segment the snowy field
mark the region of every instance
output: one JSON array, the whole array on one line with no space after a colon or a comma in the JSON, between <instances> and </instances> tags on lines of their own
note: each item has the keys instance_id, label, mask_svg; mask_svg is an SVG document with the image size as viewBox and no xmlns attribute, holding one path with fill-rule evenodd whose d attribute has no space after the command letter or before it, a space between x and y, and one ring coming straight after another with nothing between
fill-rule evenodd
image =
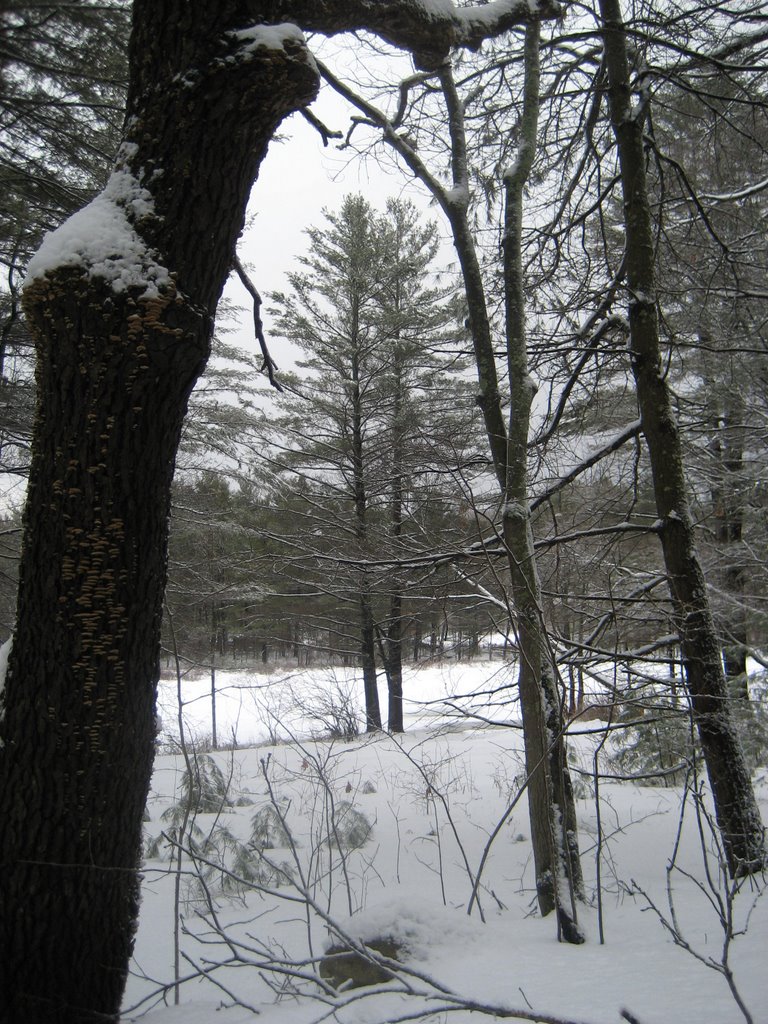
<instances>
[{"instance_id":1,"label":"snowy field","mask_svg":"<svg viewBox=\"0 0 768 1024\"><path fill-rule=\"evenodd\" d=\"M327 706L348 708L362 720L362 682L355 670L333 667L281 671L275 668L265 673L216 670L214 679L217 739L220 745L230 744L234 736L237 745L327 732ZM407 730L464 719L468 707L484 720L510 721L510 700L515 689L516 673L514 662L497 659L491 660L451 661L404 668L404 715ZM185 727L190 738L206 738L212 734L212 685L209 670L199 671L194 676L182 678L181 691ZM161 735L179 737L177 680L162 679L157 700ZM382 715L386 720L386 690L380 673L379 686Z\"/></svg>"},{"instance_id":2,"label":"snowy field","mask_svg":"<svg viewBox=\"0 0 768 1024\"><path fill-rule=\"evenodd\" d=\"M718 870L712 833L689 794L681 826L682 790L602 780L596 802L592 777L598 723L583 724L571 741L587 899L578 916L588 939L582 947L557 943L554 920L537 917L535 905L521 747L514 711L497 699L481 713L488 722L459 718L453 695L494 690L513 681L509 663L477 662L409 671L405 683L408 706L405 736L329 742L319 738L328 690L355 700L355 680L339 672L307 671L286 676L217 674L217 735L253 746L191 755L193 777L202 776L202 810L187 816L184 798L185 761L181 753L159 753L149 799L142 913L123 1018L159 1024L243 1024L257 1012L271 1024L321 1022L478 1021L502 1018L608 1024L629 1020L647 1024L724 1024L768 1021L768 906L762 879L748 883L731 899ZM386 982L336 993L315 974L328 944L394 939L402 967ZM189 740L211 734L210 678L183 682L185 732ZM160 700L164 732L178 735L175 684L163 683ZM768 780L764 767L756 778L763 819L768 821ZM180 872L164 836L184 835ZM733 920L725 970L723 915ZM606 748L598 754L603 771L613 772ZM672 926L671 899L678 931L678 944L661 918ZM181 978L175 1007L174 972ZM599 861L602 914L597 903ZM475 887L479 897L467 914Z\"/></svg>"}]
</instances>

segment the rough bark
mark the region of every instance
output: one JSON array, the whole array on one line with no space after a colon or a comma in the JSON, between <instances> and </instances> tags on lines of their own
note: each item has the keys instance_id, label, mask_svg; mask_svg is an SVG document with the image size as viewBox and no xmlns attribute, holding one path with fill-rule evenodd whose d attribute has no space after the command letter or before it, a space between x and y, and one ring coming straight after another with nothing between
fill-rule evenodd
<instances>
[{"instance_id":1,"label":"rough bark","mask_svg":"<svg viewBox=\"0 0 768 1024\"><path fill-rule=\"evenodd\" d=\"M402 595L398 591L392 595L390 605L390 622L387 634L387 673L388 695L388 731L393 734L402 733L404 729L402 648L403 643L402 614Z\"/></svg>"},{"instance_id":2,"label":"rough bark","mask_svg":"<svg viewBox=\"0 0 768 1024\"><path fill-rule=\"evenodd\" d=\"M626 276L629 293L630 352L644 434L649 453L660 534L692 712L701 742L729 869L733 876L755 870L765 864L763 826L729 706L719 643L709 604L705 580L696 548L684 474L681 442L662 365L657 315L652 222L647 190L643 136L644 113L632 109L626 38L619 0L600 0L611 120L617 143L623 194L626 235Z\"/></svg>"},{"instance_id":3,"label":"rough bark","mask_svg":"<svg viewBox=\"0 0 768 1024\"><path fill-rule=\"evenodd\" d=\"M382 725L378 689L375 652L376 644L375 625L370 592L367 588L367 582L363 579L360 585L359 605L360 609L360 646L363 675L363 684L366 720L366 731L371 732L381 731Z\"/></svg>"},{"instance_id":4,"label":"rough bark","mask_svg":"<svg viewBox=\"0 0 768 1024\"><path fill-rule=\"evenodd\" d=\"M525 749L537 890L542 914L557 910L560 931L568 942L584 942L577 921L575 898L583 889L573 797L570 784L562 725L563 714L541 609L541 597L528 497L528 445L531 405L536 390L528 371L522 244L524 189L534 162L538 122L539 90L539 25L533 22L526 28L524 101L517 161L505 174L505 219L503 240L506 341L510 402L503 529L508 552L520 656L519 686L525 733Z\"/></svg>"},{"instance_id":5,"label":"rough bark","mask_svg":"<svg viewBox=\"0 0 768 1024\"><path fill-rule=\"evenodd\" d=\"M37 341L39 404L35 428L16 628L6 683L0 741L0 877L1 881L0 972L3 1020L28 1024L117 1020L138 909L141 822L154 752L156 684L171 475L186 399L208 355L213 313L231 261L252 182L278 122L314 97L317 77L299 38L228 65L223 59L234 45L224 32L241 24L238 4L194 5L138 0L131 51L132 71L126 138L119 161L154 198L154 214L137 222L134 207L124 209L152 259L172 272L170 283L152 298L141 284L121 291L85 266L61 266L32 281L25 293L26 312Z\"/></svg>"}]
</instances>

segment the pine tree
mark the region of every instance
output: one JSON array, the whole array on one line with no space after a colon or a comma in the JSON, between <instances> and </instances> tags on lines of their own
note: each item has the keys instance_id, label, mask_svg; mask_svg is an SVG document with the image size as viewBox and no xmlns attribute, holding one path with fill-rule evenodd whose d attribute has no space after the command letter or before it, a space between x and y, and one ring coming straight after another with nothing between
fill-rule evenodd
<instances>
[{"instance_id":1,"label":"pine tree","mask_svg":"<svg viewBox=\"0 0 768 1024\"><path fill-rule=\"evenodd\" d=\"M4 270L0 285L0 440L2 469L14 473L26 473L33 401L31 345L21 312L21 289L28 260L46 233L89 200L106 181L119 139L127 81L128 5L120 0L47 3L20 0L7 5L1 13L2 39L0 46L0 262Z\"/></svg>"},{"instance_id":2,"label":"pine tree","mask_svg":"<svg viewBox=\"0 0 768 1024\"><path fill-rule=\"evenodd\" d=\"M348 560L334 572L359 604L359 649L363 670L368 728L381 728L377 686L377 649L381 654L389 690L389 729L402 731L402 650L408 617L405 608L406 575L396 565L424 543L417 520L426 521L426 503L444 500L445 488L434 490L435 475L441 468L448 473L440 446L450 435L460 460L471 432L472 406L456 375L462 364L440 354L447 330L456 324L456 309L451 292L429 283L438 245L434 225L422 225L410 204L390 200L385 214L378 216L364 198L348 196L338 214L327 213L327 227L310 229L311 253L303 259L304 273L291 275L291 294L274 296L281 306L276 329L303 349L307 357L298 365L307 372L296 388L308 401L292 400L281 403L288 414L276 427L288 450L283 463L294 475L296 491L307 496L307 513L325 541L324 558L335 552ZM308 549L313 530L304 530L304 546ZM382 559L392 560L385 569L371 566Z\"/></svg>"}]
</instances>

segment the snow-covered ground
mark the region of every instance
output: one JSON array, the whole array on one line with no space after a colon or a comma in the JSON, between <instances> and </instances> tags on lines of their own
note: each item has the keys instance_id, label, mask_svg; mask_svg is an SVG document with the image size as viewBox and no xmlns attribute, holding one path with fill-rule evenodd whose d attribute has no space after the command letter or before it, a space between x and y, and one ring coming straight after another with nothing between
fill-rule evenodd
<instances>
[{"instance_id":1,"label":"snow-covered ground","mask_svg":"<svg viewBox=\"0 0 768 1024\"><path fill-rule=\"evenodd\" d=\"M161 834L184 824L181 789L186 767L182 754L158 754L148 807L147 836L159 840L145 864L142 913L123 1019L172 1024L238 1024L253 1019L253 1010L273 1024L423 1020L481 1021L517 1008L526 1018L613 1024L623 1019L649 1024L735 1024L746 1019L724 975L701 961L722 962L724 936L717 909L727 893L710 856L708 881L704 858L714 844L705 822L701 833L693 803L688 799L674 871L666 878L680 823L682 790L603 781L599 790L603 943L600 938L597 898L597 810L591 774L596 735L576 735L571 742L577 784L581 847L588 901L578 914L588 941L580 947L558 943L554 921L535 912L527 807L524 792L492 843L478 885L480 909L466 913L488 838L518 793L524 770L515 708L495 697L482 716L494 721L460 720L449 697L511 685L514 667L497 661L418 669L405 678L409 709L405 736L330 742L310 737L320 726L314 711L330 689L356 694L353 677L324 671L252 676L217 673L217 734L255 745L212 754L220 778L203 752L192 755L196 766L226 796L185 824L204 857L195 865L188 855L182 859L178 893L180 1005L174 1007L174 971L176 874ZM735 990L755 1023L768 1020L768 903L761 880L745 885L732 902L735 935L727 952ZM396 980L335 995L313 980L314 966L330 940L392 938L400 942L403 970ZM210 734L210 678L182 684L187 738ZM173 733L176 719L174 683L161 688L163 728ZM670 893L681 935L691 951L675 944L650 902L670 921ZM768 779L763 768L756 781L764 820L768 820Z\"/></svg>"}]
</instances>

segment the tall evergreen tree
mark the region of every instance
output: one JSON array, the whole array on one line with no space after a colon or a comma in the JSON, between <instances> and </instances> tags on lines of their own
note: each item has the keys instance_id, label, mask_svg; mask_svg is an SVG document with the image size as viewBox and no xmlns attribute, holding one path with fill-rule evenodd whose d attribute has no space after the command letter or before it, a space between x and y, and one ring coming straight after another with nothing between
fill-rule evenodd
<instances>
[{"instance_id":1,"label":"tall evergreen tree","mask_svg":"<svg viewBox=\"0 0 768 1024\"><path fill-rule=\"evenodd\" d=\"M370 552L372 486L375 478L375 444L371 429L371 402L378 360L379 336L376 323L376 296L384 263L380 240L374 231L373 210L362 197L348 197L338 215L326 214L329 224L327 230L309 229L312 253L303 259L307 272L290 277L294 298L276 295L283 311L275 329L301 346L308 358L299 364L314 375L305 385L313 392L312 403L293 420L290 436L303 472L312 476L335 472L334 488L345 506L348 498L352 516L345 527L356 555L364 561ZM374 731L382 727L377 686L374 612L370 573L360 568L356 582L359 622L359 651L362 664L367 728Z\"/></svg>"},{"instance_id":2,"label":"tall evergreen tree","mask_svg":"<svg viewBox=\"0 0 768 1024\"><path fill-rule=\"evenodd\" d=\"M434 223L422 224L412 204L389 199L385 215L378 219L378 230L385 243L385 273L377 299L383 337L382 364L377 385L381 395L381 408L375 431L384 443L385 510L381 529L388 539L381 547L405 562L428 542L440 546L456 538L456 530L437 532L430 523L438 508L459 497L454 475L458 471L466 472L476 455L474 404L468 382L459 376L467 364L456 352L456 331L459 311L456 292L435 287L429 278L440 246ZM378 627L383 666L388 686L388 727L391 732L403 731L403 650L408 619L405 609L410 574L393 565L385 587L387 604Z\"/></svg>"},{"instance_id":3,"label":"tall evergreen tree","mask_svg":"<svg viewBox=\"0 0 768 1024\"><path fill-rule=\"evenodd\" d=\"M125 0L44 3L39 0L13 0L0 11L0 260L2 275L0 282L0 464L5 471L25 473L32 414L32 348L21 312L21 288L28 260L45 233L89 200L106 181L119 139L127 82L127 52L130 10Z\"/></svg>"},{"instance_id":4,"label":"tall evergreen tree","mask_svg":"<svg viewBox=\"0 0 768 1024\"><path fill-rule=\"evenodd\" d=\"M377 686L377 649L381 654L389 691L389 729L402 731L402 648L407 617L404 608L406 580L396 563L413 556L412 546L422 544L413 525L430 493L420 481L448 468L439 442L451 434L455 452L462 458L471 420L471 402L455 376L462 363L438 353L448 329L456 325L456 307L451 293L429 282L439 242L433 225L422 225L412 205L390 200L385 214L379 216L361 196L348 196L338 214L327 214L327 227L310 229L311 253L302 259L305 272L291 276L291 294L276 296L281 310L276 329L299 345L307 356L299 365L308 373L296 387L308 401L284 400L287 416L276 427L288 445L285 466L293 472L299 492L303 489L325 541L335 533L337 540L325 553L341 552L347 561L335 571L359 604L359 650L362 663L368 728L381 728ZM392 561L385 571L372 565L383 558ZM312 531L304 531L307 550ZM463 402L463 425L458 425Z\"/></svg>"},{"instance_id":5,"label":"tall evergreen tree","mask_svg":"<svg viewBox=\"0 0 768 1024\"><path fill-rule=\"evenodd\" d=\"M724 70L716 64L683 77L685 91L675 82L664 85L654 106L652 171L649 183L664 229L658 245L659 291L666 311L662 330L675 360L670 369L680 404L683 435L688 441L689 482L696 519L708 519L709 529L699 533L729 688L747 698L747 657L753 637L760 637L765 620L758 610L767 590L764 568L767 537L763 524L762 497L753 482L764 473L763 415L768 397L768 298L761 284L768 270L768 218L763 197L768 173L768 94L751 54Z\"/></svg>"}]
</instances>

